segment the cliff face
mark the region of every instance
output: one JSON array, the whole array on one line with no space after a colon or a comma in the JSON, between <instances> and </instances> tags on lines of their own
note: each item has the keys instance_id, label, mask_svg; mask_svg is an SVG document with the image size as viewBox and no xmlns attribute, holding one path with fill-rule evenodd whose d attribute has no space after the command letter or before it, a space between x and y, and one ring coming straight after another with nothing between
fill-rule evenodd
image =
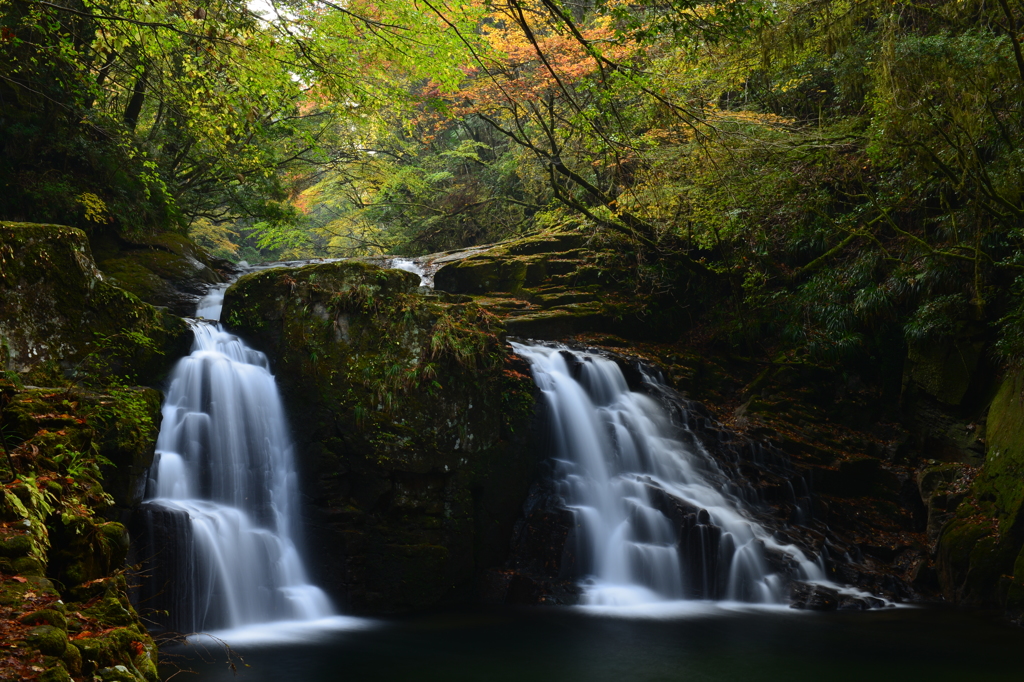
<instances>
[{"instance_id":1,"label":"cliff face","mask_svg":"<svg viewBox=\"0 0 1024 682\"><path fill-rule=\"evenodd\" d=\"M524 363L516 360L499 340L502 330L496 319L465 297L420 292L417 275L355 262L315 265L296 270L270 270L245 276L228 290L221 320L269 356L295 429L303 490L311 497L307 543L317 581L353 612L384 612L419 608L472 597L480 569L502 562L538 456L529 427L534 408L533 386Z\"/></svg>"}]
</instances>

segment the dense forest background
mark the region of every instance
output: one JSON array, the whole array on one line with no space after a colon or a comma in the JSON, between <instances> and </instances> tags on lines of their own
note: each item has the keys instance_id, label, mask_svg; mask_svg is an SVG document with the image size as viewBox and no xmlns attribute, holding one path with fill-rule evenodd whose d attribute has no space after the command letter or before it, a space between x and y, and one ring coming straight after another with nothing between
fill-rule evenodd
<instances>
[{"instance_id":1,"label":"dense forest background","mask_svg":"<svg viewBox=\"0 0 1024 682\"><path fill-rule=\"evenodd\" d=\"M249 260L390 253L414 255L486 243L549 227L580 231L617 253L638 296L673 300L681 312L696 298L721 300L699 332L774 363L847 364L877 373L940 338L958 347L994 346L1000 363L1024 360L1024 176L1024 4L1018 0L847 1L540 0L277 1L0 0L0 218L72 225L129 241L163 230L185 231L219 258Z\"/></svg>"}]
</instances>

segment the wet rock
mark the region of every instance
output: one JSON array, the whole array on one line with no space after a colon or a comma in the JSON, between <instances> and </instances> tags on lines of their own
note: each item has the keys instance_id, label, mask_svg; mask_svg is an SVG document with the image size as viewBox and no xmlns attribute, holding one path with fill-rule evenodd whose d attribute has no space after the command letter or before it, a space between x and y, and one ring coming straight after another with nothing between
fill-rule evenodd
<instances>
[{"instance_id":1,"label":"wet rock","mask_svg":"<svg viewBox=\"0 0 1024 682\"><path fill-rule=\"evenodd\" d=\"M987 453L984 465L970 484L967 496L957 507L953 518L945 525L938 542L936 567L944 595L951 601L973 606L992 606L1004 608L1013 616L1024 613L1024 534L1021 530L1024 515L1024 374L1015 370L1007 374L988 410L986 428ZM935 491L943 487L936 481ZM968 481L962 480L961 490Z\"/></svg>"},{"instance_id":2,"label":"wet rock","mask_svg":"<svg viewBox=\"0 0 1024 682\"><path fill-rule=\"evenodd\" d=\"M837 590L825 586L800 582L793 582L790 589L790 607L796 609L822 611L833 611L840 607L840 596Z\"/></svg>"}]
</instances>

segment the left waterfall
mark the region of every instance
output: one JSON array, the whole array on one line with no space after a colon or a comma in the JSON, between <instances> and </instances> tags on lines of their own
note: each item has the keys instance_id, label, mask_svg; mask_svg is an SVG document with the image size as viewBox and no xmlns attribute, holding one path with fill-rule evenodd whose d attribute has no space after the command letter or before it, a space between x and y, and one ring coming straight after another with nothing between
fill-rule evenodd
<instances>
[{"instance_id":1,"label":"left waterfall","mask_svg":"<svg viewBox=\"0 0 1024 682\"><path fill-rule=\"evenodd\" d=\"M265 355L250 348L215 322L193 321L195 339L190 355L179 361L170 379L144 510L147 558L150 564L149 591L154 605L168 611L167 627L183 633L236 628L274 621L309 621L333 615L332 605L322 590L309 583L296 542L300 536L297 481L291 440L279 394ZM220 287L200 302L196 317L217 320L224 289Z\"/></svg>"}]
</instances>

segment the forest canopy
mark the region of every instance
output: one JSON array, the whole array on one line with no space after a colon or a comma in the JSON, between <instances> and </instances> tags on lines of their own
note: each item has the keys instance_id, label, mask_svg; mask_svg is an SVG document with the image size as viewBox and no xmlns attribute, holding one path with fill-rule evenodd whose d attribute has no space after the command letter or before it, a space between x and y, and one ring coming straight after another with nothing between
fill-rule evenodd
<instances>
[{"instance_id":1,"label":"forest canopy","mask_svg":"<svg viewBox=\"0 0 1024 682\"><path fill-rule=\"evenodd\" d=\"M1016 0L693 2L689 0L503 0L375 2L277 1L263 3L100 0L0 0L0 216L133 234L165 229L186 230L220 257L238 259L402 253L412 255L490 242L546 227L573 229L620 244L641 292L687 291L702 285L729 292L732 307L722 323L733 342L755 348L780 342L784 361L884 360L937 337L992 341L1007 360L1024 358L1022 215L1024 132L1024 5Z\"/></svg>"}]
</instances>

